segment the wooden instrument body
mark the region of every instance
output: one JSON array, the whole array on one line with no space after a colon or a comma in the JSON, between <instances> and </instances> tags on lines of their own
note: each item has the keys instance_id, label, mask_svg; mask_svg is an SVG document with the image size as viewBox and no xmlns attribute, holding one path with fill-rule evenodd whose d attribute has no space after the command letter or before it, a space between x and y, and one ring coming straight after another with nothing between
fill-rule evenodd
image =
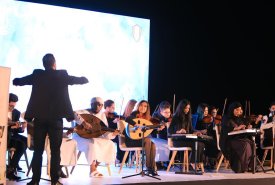
<instances>
[{"instance_id":1,"label":"wooden instrument body","mask_svg":"<svg viewBox=\"0 0 275 185\"><path fill-rule=\"evenodd\" d=\"M159 128L162 124L155 125L151 122L148 120L140 118L136 118L132 120L137 124L134 126L130 124L128 123L127 122L126 133L131 139L136 140L142 139L143 128L145 130L144 133L144 137L146 137L151 134L151 133L155 128Z\"/></svg>"}]
</instances>

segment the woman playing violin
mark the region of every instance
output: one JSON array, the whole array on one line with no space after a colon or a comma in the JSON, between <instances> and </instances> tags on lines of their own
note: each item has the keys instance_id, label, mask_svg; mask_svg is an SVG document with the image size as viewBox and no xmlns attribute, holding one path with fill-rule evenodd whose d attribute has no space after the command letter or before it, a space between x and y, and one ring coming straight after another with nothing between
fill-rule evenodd
<instances>
[{"instance_id":1,"label":"woman playing violin","mask_svg":"<svg viewBox=\"0 0 275 185\"><path fill-rule=\"evenodd\" d=\"M120 120L120 116L115 112L115 103L114 101L109 99L104 102L104 107L105 111L104 112L106 116L109 127L110 128L115 129L119 128L117 126L118 121ZM116 143L117 151L116 156L116 160L120 162L122 162L123 158L125 152L120 149L119 145L119 141L118 136L111 140Z\"/></svg>"},{"instance_id":2,"label":"woman playing violin","mask_svg":"<svg viewBox=\"0 0 275 185\"><path fill-rule=\"evenodd\" d=\"M206 167L208 167L212 169L216 166L215 165L217 157L219 154L220 153L217 147L216 137L216 133L214 129L215 129L214 124L215 118L211 115L209 113L209 107L207 104L203 103L200 103L197 109L198 119L196 126L196 129L200 131L201 133L212 137L213 139L205 141L205 156L208 158ZM216 116L217 111L216 107L215 109L211 109L211 111L215 113L214 116Z\"/></svg>"},{"instance_id":3,"label":"woman playing violin","mask_svg":"<svg viewBox=\"0 0 275 185\"><path fill-rule=\"evenodd\" d=\"M156 124L160 124L163 123L164 125L160 127L157 131L152 133L152 137L167 140L167 130L165 125L168 124L170 124L171 120L171 104L167 101L162 101L159 105L158 109L154 112L152 116L152 120L151 120L154 124L154 121L158 123Z\"/></svg>"},{"instance_id":4,"label":"woman playing violin","mask_svg":"<svg viewBox=\"0 0 275 185\"><path fill-rule=\"evenodd\" d=\"M156 151L158 158L155 160L157 160L156 164L158 169L166 169L166 168L163 164L163 162L167 162L169 161L169 157L170 151L167 146L167 129L166 125L170 124L171 120L171 104L167 101L162 101L159 105L155 112L153 113L152 117L151 122L158 124L162 124L162 126L156 130L153 131L151 135L152 135L153 139L152 137L153 142L156 144Z\"/></svg>"}]
</instances>

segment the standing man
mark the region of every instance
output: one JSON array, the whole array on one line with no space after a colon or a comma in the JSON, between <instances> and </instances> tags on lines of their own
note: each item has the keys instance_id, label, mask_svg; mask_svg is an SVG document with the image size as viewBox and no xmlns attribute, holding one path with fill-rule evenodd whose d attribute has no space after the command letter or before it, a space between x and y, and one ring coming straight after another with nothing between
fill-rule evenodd
<instances>
[{"instance_id":1,"label":"standing man","mask_svg":"<svg viewBox=\"0 0 275 185\"><path fill-rule=\"evenodd\" d=\"M51 170L50 172L52 185L63 185L58 181L60 169L60 147L62 142L63 128L63 123L62 118L66 118L69 122L74 119L74 115L68 92L68 85L81 84L88 83L88 79L84 77L69 76L66 70L56 70L56 62L53 54L48 53L42 59L45 70L39 69L35 69L32 74L21 78L15 78L13 81L13 85L17 85L21 86L26 85L32 85L32 91L25 115L25 120L30 120L34 119L34 150L32 162L32 170L33 174L32 179L27 185L38 185L41 177L42 157L44 149L45 139L47 134L49 134L51 154Z\"/></svg>"}]
</instances>

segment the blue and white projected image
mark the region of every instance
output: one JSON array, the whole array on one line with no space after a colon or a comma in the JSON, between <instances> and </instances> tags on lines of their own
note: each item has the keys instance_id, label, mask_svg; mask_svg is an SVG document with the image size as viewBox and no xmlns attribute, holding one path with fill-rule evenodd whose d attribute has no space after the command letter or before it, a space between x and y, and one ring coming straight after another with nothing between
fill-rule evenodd
<instances>
[{"instance_id":1,"label":"blue and white projected image","mask_svg":"<svg viewBox=\"0 0 275 185\"><path fill-rule=\"evenodd\" d=\"M69 92L72 103L75 110L89 107L91 98L95 96L101 96L104 100L111 99L115 101L118 113L121 106L124 107L129 98L139 100L148 98L149 49L149 43L150 21L146 19L76 9L47 5L25 2L6 0L1 0L0 5L0 66L10 67L12 72L11 79L28 75L36 68L43 69L42 58L46 53L53 53L56 59L57 65L57 69L66 69L70 75L77 76L86 76L89 80L89 84L70 86ZM17 107L21 112L25 111L31 92L31 86L14 87L11 83L9 91L16 94L20 97Z\"/></svg>"}]
</instances>

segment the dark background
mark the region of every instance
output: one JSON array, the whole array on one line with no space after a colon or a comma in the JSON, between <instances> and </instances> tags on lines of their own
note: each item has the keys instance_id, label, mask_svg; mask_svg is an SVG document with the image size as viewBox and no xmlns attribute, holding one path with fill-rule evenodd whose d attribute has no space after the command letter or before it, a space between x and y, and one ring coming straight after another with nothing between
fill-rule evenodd
<instances>
[{"instance_id":1,"label":"dark background","mask_svg":"<svg viewBox=\"0 0 275 185\"><path fill-rule=\"evenodd\" d=\"M193 112L195 111L198 104L204 102L218 107L221 115L227 97L226 107L233 101L240 101L245 108L245 102L250 101L250 114L268 113L269 102L275 101L274 92L274 73L275 67L274 63L275 35L274 28L275 8L272 1L234 1L218 0L214 1L206 0L199 1L193 0L168 0L164 1L142 0L65 0L58 1L41 0L24 0L27 1L97 11L150 19L150 47L149 90L149 101L152 112L160 101L167 100L173 105L173 98L175 93L175 106L183 97L191 100Z\"/></svg>"}]
</instances>

